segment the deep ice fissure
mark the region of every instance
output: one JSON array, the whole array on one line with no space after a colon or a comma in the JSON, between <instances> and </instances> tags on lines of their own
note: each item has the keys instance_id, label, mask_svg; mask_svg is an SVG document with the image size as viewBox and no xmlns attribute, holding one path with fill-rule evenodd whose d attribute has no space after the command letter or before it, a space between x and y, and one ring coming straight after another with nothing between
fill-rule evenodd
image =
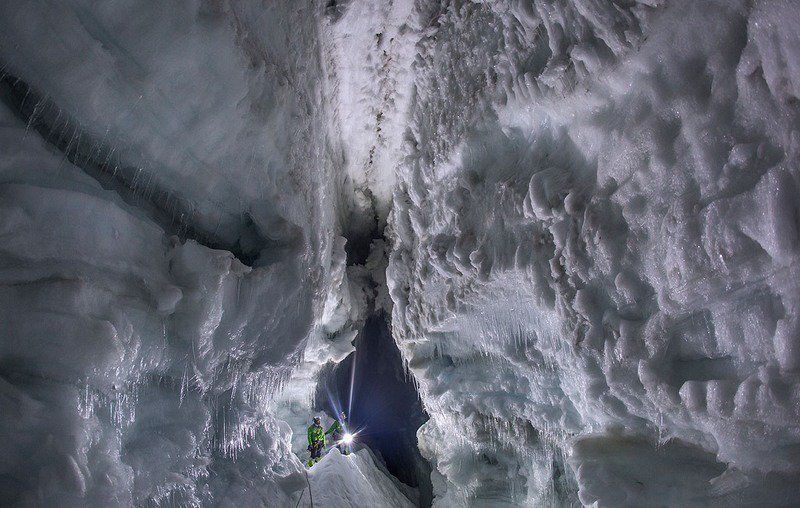
<instances>
[{"instance_id":1,"label":"deep ice fissure","mask_svg":"<svg viewBox=\"0 0 800 508\"><path fill-rule=\"evenodd\" d=\"M339 364L332 365L321 374L316 396L316 407L334 418L340 409L348 414L348 424L351 429L359 429L357 443L369 446L383 458L389 472L408 485L419 489L421 506L429 506L432 500L432 488L430 482L430 463L420 455L417 445L416 432L429 418L422 407L414 384L408 377L398 350L392 339L387 315L381 310L368 317L364 326L355 341L356 351Z\"/></svg>"},{"instance_id":2,"label":"deep ice fissure","mask_svg":"<svg viewBox=\"0 0 800 508\"><path fill-rule=\"evenodd\" d=\"M340 362L328 364L319 375L315 398L315 409L325 412L331 418L338 418L339 412L344 411L348 417L347 426L354 431L358 429L357 446L366 445L378 454L385 463L389 472L403 482L419 490L419 501L422 506L429 506L432 501L432 489L430 481L430 463L420 455L415 432L429 419L423 408L414 384L391 335L390 315L375 298L387 291L385 279L376 280L373 273L360 281L369 287L365 303L368 314L354 341L355 351ZM381 222L372 208L361 211L367 215L347 228L345 249L348 268L363 274L367 264L380 264L379 270L385 270L385 244L380 226Z\"/></svg>"}]
</instances>

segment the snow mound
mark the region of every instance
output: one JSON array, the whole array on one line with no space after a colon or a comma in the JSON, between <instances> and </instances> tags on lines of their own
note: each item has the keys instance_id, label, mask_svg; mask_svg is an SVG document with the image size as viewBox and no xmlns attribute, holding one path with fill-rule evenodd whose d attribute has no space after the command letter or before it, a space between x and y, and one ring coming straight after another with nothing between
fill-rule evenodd
<instances>
[{"instance_id":1,"label":"snow mound","mask_svg":"<svg viewBox=\"0 0 800 508\"><path fill-rule=\"evenodd\" d=\"M416 506L416 491L402 484L389 475L377 459L367 447L345 456L341 454L338 449L332 448L318 463L308 470L308 480L311 491L310 497L307 488L302 494L300 506L311 506L311 497L315 506L338 507L342 508L362 506L399 508Z\"/></svg>"}]
</instances>

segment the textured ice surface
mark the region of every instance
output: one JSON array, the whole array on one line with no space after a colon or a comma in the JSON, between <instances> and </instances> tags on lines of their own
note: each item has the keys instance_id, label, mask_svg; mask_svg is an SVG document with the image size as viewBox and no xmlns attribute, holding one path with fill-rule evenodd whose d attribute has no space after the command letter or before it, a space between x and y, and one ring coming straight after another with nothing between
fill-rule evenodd
<instances>
[{"instance_id":1,"label":"textured ice surface","mask_svg":"<svg viewBox=\"0 0 800 508\"><path fill-rule=\"evenodd\" d=\"M298 226L310 210L283 189L313 189L313 180L325 174L319 132L324 129L324 109L321 105L316 33L317 9L277 1L266 7L257 2L181 2L177 5L131 1L79 2L5 2L0 11L2 34L0 57L5 70L24 80L47 101L37 105L36 119L52 124L51 138L70 140L74 145L88 139L92 151L114 161L113 170L133 188L157 198L160 191L169 195L164 205L176 220L187 219L192 226L231 245L241 242L240 249L253 250L265 240L284 240L274 222L281 219ZM312 162L320 166L319 171L309 171Z\"/></svg>"},{"instance_id":2,"label":"textured ice surface","mask_svg":"<svg viewBox=\"0 0 800 508\"><path fill-rule=\"evenodd\" d=\"M794 0L530 0L144 1L0 1L0 498L5 504L59 506L200 505L290 507L310 484L321 504L397 506L415 502L415 493L395 484L366 450L346 459L333 452L305 478L299 459L317 378L324 363L343 360L370 304L392 309L393 332L431 420L418 433L420 450L432 461L436 506L594 504L599 506L797 504L800 469L800 295L798 289L798 164L800 157L800 8ZM387 236L362 266L348 266L343 235L367 239L387 223ZM378 273L384 248L391 258L386 277Z\"/></svg>"},{"instance_id":3,"label":"textured ice surface","mask_svg":"<svg viewBox=\"0 0 800 508\"><path fill-rule=\"evenodd\" d=\"M419 431L420 447L433 462L437 502L443 506L505 502L540 505L557 500L607 506L669 504L727 504L752 500L785 504L797 499L800 464L800 340L797 314L798 202L800 43L797 2L614 1L461 2L419 11L431 21L418 45L405 163L398 176L391 226L394 245L388 274L395 335L432 420Z\"/></svg>"},{"instance_id":4,"label":"textured ice surface","mask_svg":"<svg viewBox=\"0 0 800 508\"><path fill-rule=\"evenodd\" d=\"M4 65L0 114L0 376L0 496L3 504L54 506L166 505L286 506L303 487L302 465L290 448L291 436L292 409L307 418L316 369L351 352L352 326L359 318L359 298L352 298L345 270L344 240L336 235L336 190L331 159L325 155L326 121L316 40L320 10L289 2L181 3L171 6L155 2L31 2L0 4L0 62Z\"/></svg>"}]
</instances>

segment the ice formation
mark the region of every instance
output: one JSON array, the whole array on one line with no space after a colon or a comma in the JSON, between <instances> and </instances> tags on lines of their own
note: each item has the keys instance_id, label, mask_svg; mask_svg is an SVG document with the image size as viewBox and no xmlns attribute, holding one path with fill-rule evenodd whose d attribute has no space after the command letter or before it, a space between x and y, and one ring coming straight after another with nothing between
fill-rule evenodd
<instances>
[{"instance_id":1,"label":"ice formation","mask_svg":"<svg viewBox=\"0 0 800 508\"><path fill-rule=\"evenodd\" d=\"M314 504L320 506L388 506L400 508L410 508L415 506L416 498L415 491L396 480L383 468L367 447L345 457L335 448L323 458L321 462L309 471L308 488L305 494L310 504L312 495Z\"/></svg>"},{"instance_id":2,"label":"ice formation","mask_svg":"<svg viewBox=\"0 0 800 508\"><path fill-rule=\"evenodd\" d=\"M388 275L392 299L394 332L431 419L419 432L420 448L433 462L436 503L442 506L487 503L545 505L556 500L604 506L775 504L797 503L800 466L800 338L797 327L798 196L800 59L800 6L795 2L592 1L534 2L458 3L443 11L433 4L426 14L431 23L418 45L406 157L398 173L392 212L393 247Z\"/></svg>"},{"instance_id":3,"label":"ice formation","mask_svg":"<svg viewBox=\"0 0 800 508\"><path fill-rule=\"evenodd\" d=\"M178 6L148 2L5 2L0 5L0 59L3 65L1 233L2 301L0 308L3 435L0 492L3 504L122 506L144 504L286 506L301 494L302 465L289 446L295 405L310 400L315 369L352 351L353 326L360 311L345 274L344 240L336 235L336 178L326 147L326 111L321 92L316 9L286 1L266 8L260 3L183 2Z\"/></svg>"},{"instance_id":4,"label":"ice formation","mask_svg":"<svg viewBox=\"0 0 800 508\"><path fill-rule=\"evenodd\" d=\"M347 357L370 312L390 312L393 337L430 420L417 433L419 450L431 462L434 506L675 505L796 504L800 498L800 291L798 287L800 107L800 5L794 0L236 0L163 2L136 0L27 0L0 4L0 505L125 506L135 505L310 506L311 501L329 506L419 504L419 493L397 481L368 447L347 458L334 451L306 474L300 459L321 371Z\"/></svg>"}]
</instances>

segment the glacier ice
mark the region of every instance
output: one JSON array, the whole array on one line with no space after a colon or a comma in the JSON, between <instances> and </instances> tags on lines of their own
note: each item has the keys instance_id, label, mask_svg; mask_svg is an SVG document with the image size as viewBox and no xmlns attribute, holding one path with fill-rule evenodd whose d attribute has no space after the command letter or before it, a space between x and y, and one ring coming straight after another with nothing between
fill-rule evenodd
<instances>
[{"instance_id":1,"label":"glacier ice","mask_svg":"<svg viewBox=\"0 0 800 508\"><path fill-rule=\"evenodd\" d=\"M343 240L334 232L336 197L332 163L324 156L325 110L314 78L316 19L285 1L266 10L251 2L227 6L186 2L179 6L119 1L98 6L90 2L20 2L0 5L3 74L2 139L2 249L2 320L3 453L0 490L4 505L54 505L235 504L275 506L294 502L303 489L302 466L291 447L293 409L307 411L315 373L325 362L348 354L360 311L346 279Z\"/></svg>"},{"instance_id":2,"label":"glacier ice","mask_svg":"<svg viewBox=\"0 0 800 508\"><path fill-rule=\"evenodd\" d=\"M434 465L436 505L584 503L603 506L722 505L757 502L790 504L798 498L798 343L794 313L797 250L798 80L798 5L791 2L465 2L441 12L430 10L435 27L418 44L406 158L398 171L390 227L395 242L388 271L395 334L431 419L419 432L420 447Z\"/></svg>"},{"instance_id":3,"label":"glacier ice","mask_svg":"<svg viewBox=\"0 0 800 508\"><path fill-rule=\"evenodd\" d=\"M800 499L800 298L797 281L800 138L800 8L795 0L318 0L145 2L140 0L0 2L0 504L82 506L176 505L283 506L323 504L405 506L420 504L420 493L397 481L369 447L346 458L334 451L308 472L303 467L306 428L324 373L353 353L355 337L380 312L391 313L392 336L429 419L417 432L418 449L430 463L435 506L502 506L793 505Z\"/></svg>"},{"instance_id":4,"label":"glacier ice","mask_svg":"<svg viewBox=\"0 0 800 508\"><path fill-rule=\"evenodd\" d=\"M416 505L415 491L394 479L382 466L368 448L363 448L344 457L337 449L333 448L308 474L308 489L305 494L310 502L313 496L315 505L324 506L389 506L401 508L409 508Z\"/></svg>"}]
</instances>

